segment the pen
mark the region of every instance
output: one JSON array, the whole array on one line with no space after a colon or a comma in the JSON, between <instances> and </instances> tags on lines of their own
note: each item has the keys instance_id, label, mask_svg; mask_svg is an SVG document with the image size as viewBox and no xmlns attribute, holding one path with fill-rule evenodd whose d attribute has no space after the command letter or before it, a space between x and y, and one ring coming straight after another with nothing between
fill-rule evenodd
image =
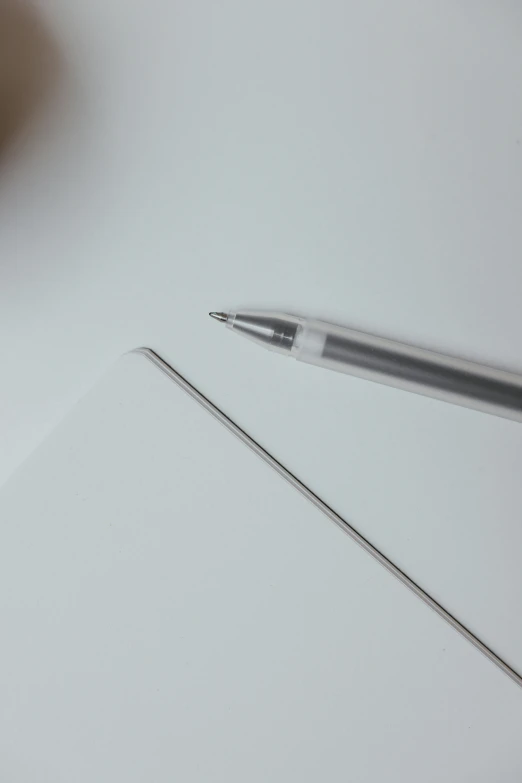
<instances>
[{"instance_id":1,"label":"pen","mask_svg":"<svg viewBox=\"0 0 522 783\"><path fill-rule=\"evenodd\" d=\"M522 376L483 365L316 320L302 318L281 313L260 311L243 311L235 313L211 312L211 317L225 324L228 328L268 349L310 364L345 373L365 379L516 421L522 422Z\"/></svg>"}]
</instances>

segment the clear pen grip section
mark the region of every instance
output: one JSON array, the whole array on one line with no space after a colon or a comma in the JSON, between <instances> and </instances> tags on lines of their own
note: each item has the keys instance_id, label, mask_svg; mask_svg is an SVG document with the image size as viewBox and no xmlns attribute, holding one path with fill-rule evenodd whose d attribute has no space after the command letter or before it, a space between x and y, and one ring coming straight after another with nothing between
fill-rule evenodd
<instances>
[{"instance_id":1,"label":"clear pen grip section","mask_svg":"<svg viewBox=\"0 0 522 783\"><path fill-rule=\"evenodd\" d=\"M413 349L395 342L344 327L316 320L304 321L297 334L291 354L299 361L377 381L390 383L401 357L401 353L407 354Z\"/></svg>"},{"instance_id":2,"label":"clear pen grip section","mask_svg":"<svg viewBox=\"0 0 522 783\"><path fill-rule=\"evenodd\" d=\"M522 376L420 348L318 321L309 321L304 323L296 336L292 353L297 360L445 401L522 422Z\"/></svg>"},{"instance_id":3,"label":"clear pen grip section","mask_svg":"<svg viewBox=\"0 0 522 783\"><path fill-rule=\"evenodd\" d=\"M296 335L292 349L292 355L296 360L320 366L325 366L323 359L323 355L327 337L332 330L332 326L323 322L314 320L307 320L303 322Z\"/></svg>"}]
</instances>

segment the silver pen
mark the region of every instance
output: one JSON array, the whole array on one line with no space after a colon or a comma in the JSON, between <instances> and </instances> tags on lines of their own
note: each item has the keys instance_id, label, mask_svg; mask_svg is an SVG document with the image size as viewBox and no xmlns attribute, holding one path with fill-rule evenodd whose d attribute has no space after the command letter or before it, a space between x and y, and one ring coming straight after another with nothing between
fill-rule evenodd
<instances>
[{"instance_id":1,"label":"silver pen","mask_svg":"<svg viewBox=\"0 0 522 783\"><path fill-rule=\"evenodd\" d=\"M244 311L235 313L210 313L211 317L223 323L229 328L268 349L305 362L383 384L516 421L522 422L522 376L405 344L316 320L301 318L281 313L258 311Z\"/></svg>"}]
</instances>

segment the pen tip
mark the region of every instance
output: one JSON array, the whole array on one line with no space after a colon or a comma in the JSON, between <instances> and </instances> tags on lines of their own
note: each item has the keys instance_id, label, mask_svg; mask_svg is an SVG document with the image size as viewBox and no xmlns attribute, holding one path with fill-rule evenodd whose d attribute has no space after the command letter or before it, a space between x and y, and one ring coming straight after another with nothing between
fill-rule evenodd
<instances>
[{"instance_id":1,"label":"pen tip","mask_svg":"<svg viewBox=\"0 0 522 783\"><path fill-rule=\"evenodd\" d=\"M226 313L218 312L210 312L209 315L216 320L220 321L221 322L225 322L228 320L228 316Z\"/></svg>"}]
</instances>

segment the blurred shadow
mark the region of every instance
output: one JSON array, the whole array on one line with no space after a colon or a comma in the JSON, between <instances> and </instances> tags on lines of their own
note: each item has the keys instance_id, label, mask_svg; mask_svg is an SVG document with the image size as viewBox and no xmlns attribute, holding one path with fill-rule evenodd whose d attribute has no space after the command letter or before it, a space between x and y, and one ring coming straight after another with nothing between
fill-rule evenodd
<instances>
[{"instance_id":1,"label":"blurred shadow","mask_svg":"<svg viewBox=\"0 0 522 783\"><path fill-rule=\"evenodd\" d=\"M37 10L27 2L20 0L0 0L0 159L3 158L11 143L29 124L43 103L57 79L60 71L60 60L58 48Z\"/></svg>"}]
</instances>

